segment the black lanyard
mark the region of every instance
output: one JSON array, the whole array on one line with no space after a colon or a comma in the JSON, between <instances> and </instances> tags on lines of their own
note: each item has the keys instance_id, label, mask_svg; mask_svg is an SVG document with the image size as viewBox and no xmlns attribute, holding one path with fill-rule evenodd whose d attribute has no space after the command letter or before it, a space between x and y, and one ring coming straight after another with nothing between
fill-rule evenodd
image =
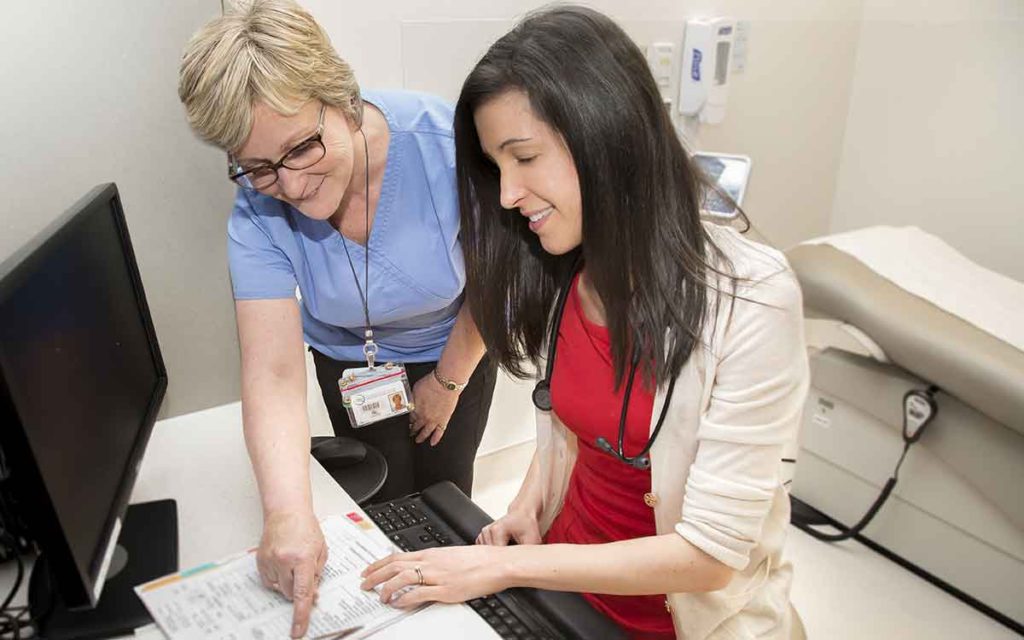
<instances>
[{"instance_id":1,"label":"black lanyard","mask_svg":"<svg viewBox=\"0 0 1024 640\"><path fill-rule=\"evenodd\" d=\"M369 200L370 196L369 181L369 161L368 144L364 132L360 129L360 134L363 140L365 160L365 226L366 232L365 243L365 292L358 279L348 247L348 239L342 234L343 245L360 298L363 307L365 324L364 332L365 342L363 351L370 369L375 368L375 358L378 351L378 347L373 340L373 333L369 315L369 263L370 259L369 240Z\"/></svg>"}]
</instances>

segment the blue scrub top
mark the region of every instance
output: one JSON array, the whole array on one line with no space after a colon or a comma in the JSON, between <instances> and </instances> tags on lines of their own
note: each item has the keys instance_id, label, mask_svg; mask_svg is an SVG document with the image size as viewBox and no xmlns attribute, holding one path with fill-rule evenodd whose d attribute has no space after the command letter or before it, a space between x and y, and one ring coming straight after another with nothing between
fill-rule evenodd
<instances>
[{"instance_id":1,"label":"blue scrub top","mask_svg":"<svg viewBox=\"0 0 1024 640\"><path fill-rule=\"evenodd\" d=\"M363 92L362 98L382 111L391 131L383 184L367 248L344 238L329 222L312 220L285 202L239 187L228 227L228 258L235 300L293 298L297 286L301 295L301 312L305 342L336 360L363 360L364 322L362 302L345 253L346 243L362 286L366 261L369 253L369 312L380 361L423 362L438 360L458 313L465 281L464 260L458 241L459 217L456 187L452 107L434 96L404 91Z\"/></svg>"}]
</instances>

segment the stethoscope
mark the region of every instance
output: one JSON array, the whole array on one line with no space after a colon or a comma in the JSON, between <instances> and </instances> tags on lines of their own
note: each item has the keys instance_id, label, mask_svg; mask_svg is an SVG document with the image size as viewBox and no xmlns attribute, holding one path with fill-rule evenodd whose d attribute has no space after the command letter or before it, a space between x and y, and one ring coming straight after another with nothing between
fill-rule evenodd
<instances>
[{"instance_id":1,"label":"stethoscope","mask_svg":"<svg viewBox=\"0 0 1024 640\"><path fill-rule=\"evenodd\" d=\"M662 428L675 386L675 377L671 378L664 403L654 429L642 450L635 456L627 456L624 452L624 441L629 402L634 381L640 358L639 348L634 345L633 353L620 415L618 429L617 448L613 448L606 438L598 437L595 444L600 449L639 470L646 470L650 468L650 458L648 454ZM536 408L543 411L551 411L552 407L550 384L557 350L557 338L572 281L579 269L582 261L582 252L575 259L562 285L557 298L554 317L549 329L548 342L548 352L544 377L537 384L532 394L532 399Z\"/></svg>"}]
</instances>

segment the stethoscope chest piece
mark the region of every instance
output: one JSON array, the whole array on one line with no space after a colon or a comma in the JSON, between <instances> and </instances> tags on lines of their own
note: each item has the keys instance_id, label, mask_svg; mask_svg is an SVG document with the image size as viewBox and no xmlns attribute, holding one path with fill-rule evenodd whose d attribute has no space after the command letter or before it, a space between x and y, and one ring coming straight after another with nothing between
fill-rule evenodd
<instances>
[{"instance_id":1,"label":"stethoscope chest piece","mask_svg":"<svg viewBox=\"0 0 1024 640\"><path fill-rule=\"evenodd\" d=\"M536 408L543 411L551 411L552 407L551 393L550 386L546 379L538 382L532 393L532 401Z\"/></svg>"}]
</instances>

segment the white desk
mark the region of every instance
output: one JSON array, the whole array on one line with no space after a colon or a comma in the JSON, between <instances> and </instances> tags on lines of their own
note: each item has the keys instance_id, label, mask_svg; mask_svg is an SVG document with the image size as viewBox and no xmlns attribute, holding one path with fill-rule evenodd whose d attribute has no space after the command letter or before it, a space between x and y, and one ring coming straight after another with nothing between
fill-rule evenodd
<instances>
[{"instance_id":1,"label":"white desk","mask_svg":"<svg viewBox=\"0 0 1024 640\"><path fill-rule=\"evenodd\" d=\"M243 439L240 402L158 422L154 427L131 498L131 503L170 498L177 500L180 568L186 568L221 558L257 544L262 530L261 506L255 481ZM499 638L470 608L463 605L434 605L374 635L374 640L396 640L413 637L424 639ZM319 518L361 510L317 462L311 460L310 471L315 512Z\"/></svg>"}]
</instances>

